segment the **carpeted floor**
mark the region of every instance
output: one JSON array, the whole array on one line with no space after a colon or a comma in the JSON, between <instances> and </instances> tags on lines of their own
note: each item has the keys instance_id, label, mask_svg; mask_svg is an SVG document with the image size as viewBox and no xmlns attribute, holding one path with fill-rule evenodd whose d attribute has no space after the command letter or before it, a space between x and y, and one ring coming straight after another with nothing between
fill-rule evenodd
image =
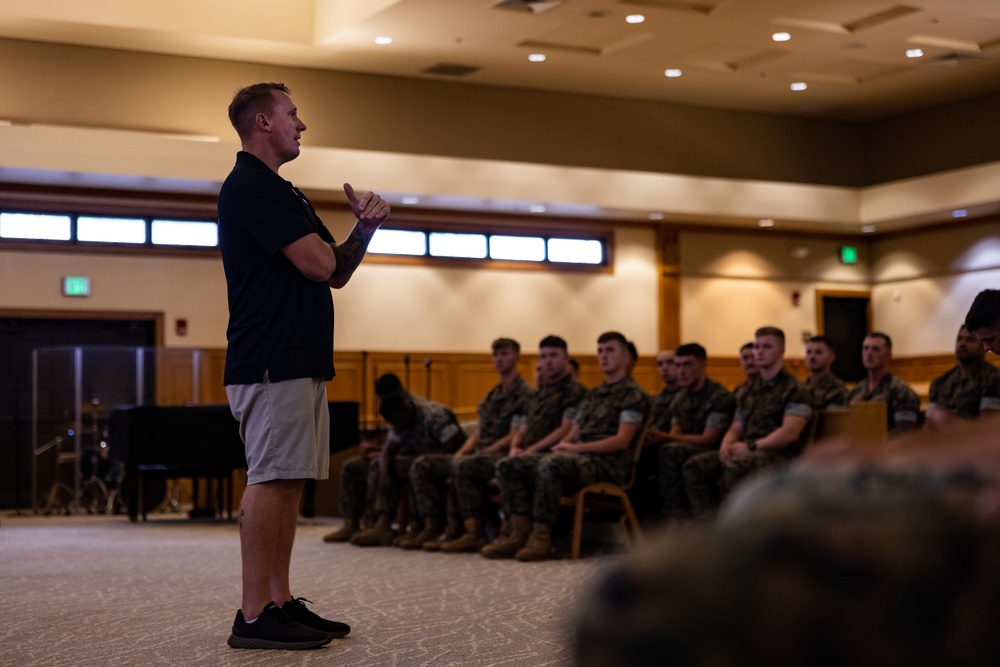
<instances>
[{"instance_id":1,"label":"carpeted floor","mask_svg":"<svg viewBox=\"0 0 1000 667\"><path fill-rule=\"evenodd\" d=\"M323 543L320 537L338 523L335 519L298 527L292 574L294 594L310 598L316 612L352 624L350 636L313 651L253 651L229 649L225 644L239 600L239 540L237 527L232 523L194 522L174 516L160 516L143 525L117 516L28 517L7 515L0 526L0 599L6 612L0 625L0 665L104 666L199 665L218 667L255 665L446 666L486 666L537 667L572 664L571 622L575 603L600 572L617 560L614 556L524 564L513 561L490 561L476 554L450 555Z\"/></svg>"}]
</instances>

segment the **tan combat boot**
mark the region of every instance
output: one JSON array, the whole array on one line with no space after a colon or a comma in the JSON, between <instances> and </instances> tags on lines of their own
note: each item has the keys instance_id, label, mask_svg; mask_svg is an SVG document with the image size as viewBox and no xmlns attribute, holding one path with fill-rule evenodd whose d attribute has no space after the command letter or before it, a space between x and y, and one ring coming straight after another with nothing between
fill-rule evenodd
<instances>
[{"instance_id":1,"label":"tan combat boot","mask_svg":"<svg viewBox=\"0 0 1000 667\"><path fill-rule=\"evenodd\" d=\"M444 523L440 518L432 517L427 517L424 521L424 526L421 531L397 543L398 546L404 549L419 549L424 543L435 539L439 537L444 529Z\"/></svg>"},{"instance_id":2,"label":"tan combat boot","mask_svg":"<svg viewBox=\"0 0 1000 667\"><path fill-rule=\"evenodd\" d=\"M358 520L351 518L345 518L342 526L338 529L323 536L323 542L344 542L349 540L359 529Z\"/></svg>"},{"instance_id":3,"label":"tan combat boot","mask_svg":"<svg viewBox=\"0 0 1000 667\"><path fill-rule=\"evenodd\" d=\"M443 533L435 539L423 543L422 549L429 551L439 551L443 543L457 539L461 536L463 531L462 524L456 517L449 517Z\"/></svg>"},{"instance_id":4,"label":"tan combat boot","mask_svg":"<svg viewBox=\"0 0 1000 667\"><path fill-rule=\"evenodd\" d=\"M531 519L527 516L514 515L509 519L510 533L507 537L499 537L493 542L485 546L480 550L481 554L488 558L511 558L523 548L527 542L531 531Z\"/></svg>"},{"instance_id":5,"label":"tan combat boot","mask_svg":"<svg viewBox=\"0 0 1000 667\"><path fill-rule=\"evenodd\" d=\"M480 518L466 518L464 521L464 532L461 536L454 540L443 542L440 547L441 551L447 553L454 553L473 552L480 551L487 543L484 527L484 521Z\"/></svg>"},{"instance_id":6,"label":"tan combat boot","mask_svg":"<svg viewBox=\"0 0 1000 667\"><path fill-rule=\"evenodd\" d=\"M526 546L517 552L515 557L520 561L536 561L545 560L551 557L552 553L551 534L551 525L535 522Z\"/></svg>"},{"instance_id":7,"label":"tan combat boot","mask_svg":"<svg viewBox=\"0 0 1000 667\"><path fill-rule=\"evenodd\" d=\"M390 517L386 516L380 516L372 527L356 533L350 540L351 543L358 546L391 546L395 538L395 535L391 527Z\"/></svg>"}]
</instances>

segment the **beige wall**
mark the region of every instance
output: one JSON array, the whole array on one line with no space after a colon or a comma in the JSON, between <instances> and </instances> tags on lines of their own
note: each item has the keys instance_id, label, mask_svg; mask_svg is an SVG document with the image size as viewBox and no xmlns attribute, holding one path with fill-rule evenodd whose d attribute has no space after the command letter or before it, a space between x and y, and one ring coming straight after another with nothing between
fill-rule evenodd
<instances>
[{"instance_id":1,"label":"beige wall","mask_svg":"<svg viewBox=\"0 0 1000 667\"><path fill-rule=\"evenodd\" d=\"M1000 237L997 233L998 218L979 223L896 235L874 242L872 247L873 303L875 326L886 331L893 338L895 355L915 355L939 353L952 349L956 332L976 294L985 288L1000 288Z\"/></svg>"},{"instance_id":2,"label":"beige wall","mask_svg":"<svg viewBox=\"0 0 1000 667\"><path fill-rule=\"evenodd\" d=\"M714 356L735 356L740 346L752 339L755 328L767 325L777 326L786 332L788 356L803 356L802 334L816 332L816 290L865 291L869 290L868 245L858 240L783 234L760 229L757 233L683 231L680 236L681 270L681 332L683 341L698 341ZM839 262L839 248L847 242L858 247L860 255L857 265L845 265ZM806 257L797 258L792 254L797 251L809 253ZM799 293L799 304L793 304L793 293Z\"/></svg>"},{"instance_id":3,"label":"beige wall","mask_svg":"<svg viewBox=\"0 0 1000 667\"><path fill-rule=\"evenodd\" d=\"M616 231L614 273L521 271L365 264L346 288L335 292L337 348L342 350L483 352L498 335L514 337L530 350L546 334L559 333L579 353L592 353L599 333L613 328L623 331L645 355L655 352L657 338L656 269L652 229L624 227ZM219 257L201 259L100 254L0 251L0 307L23 309L126 311L161 311L165 314L166 346L224 347L228 313L224 275ZM61 297L61 276L79 275L91 277L92 296L85 298ZM351 221L323 213L337 237L346 237ZM173 322L178 318L188 319L188 336L176 336Z\"/></svg>"}]
</instances>

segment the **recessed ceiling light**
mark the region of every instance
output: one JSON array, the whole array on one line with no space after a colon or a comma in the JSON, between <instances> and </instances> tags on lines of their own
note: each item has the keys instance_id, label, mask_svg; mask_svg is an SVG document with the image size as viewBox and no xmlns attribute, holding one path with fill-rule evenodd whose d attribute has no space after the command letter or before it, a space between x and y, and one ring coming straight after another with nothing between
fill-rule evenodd
<instances>
[{"instance_id":1,"label":"recessed ceiling light","mask_svg":"<svg viewBox=\"0 0 1000 667\"><path fill-rule=\"evenodd\" d=\"M534 204L529 206L529 211L532 213L544 213L546 210L546 206L539 204Z\"/></svg>"},{"instance_id":2,"label":"recessed ceiling light","mask_svg":"<svg viewBox=\"0 0 1000 667\"><path fill-rule=\"evenodd\" d=\"M775 221L772 219L760 219L757 224L761 227L771 227L775 226Z\"/></svg>"},{"instance_id":3,"label":"recessed ceiling light","mask_svg":"<svg viewBox=\"0 0 1000 667\"><path fill-rule=\"evenodd\" d=\"M906 57L911 58L921 58L924 54L922 49L916 48L911 49L907 49L905 53Z\"/></svg>"},{"instance_id":4,"label":"recessed ceiling light","mask_svg":"<svg viewBox=\"0 0 1000 667\"><path fill-rule=\"evenodd\" d=\"M806 90L808 86L805 82L793 82L790 86L791 90L795 91L799 91Z\"/></svg>"},{"instance_id":5,"label":"recessed ceiling light","mask_svg":"<svg viewBox=\"0 0 1000 667\"><path fill-rule=\"evenodd\" d=\"M532 62L544 62L546 59L546 55L541 53L534 53L528 55L528 60Z\"/></svg>"},{"instance_id":6,"label":"recessed ceiling light","mask_svg":"<svg viewBox=\"0 0 1000 667\"><path fill-rule=\"evenodd\" d=\"M393 38L388 36L379 36L374 39L374 42L379 45L388 45L393 43Z\"/></svg>"},{"instance_id":7,"label":"recessed ceiling light","mask_svg":"<svg viewBox=\"0 0 1000 667\"><path fill-rule=\"evenodd\" d=\"M405 196L401 198L401 203L405 205L414 205L419 203L419 198L415 196Z\"/></svg>"},{"instance_id":8,"label":"recessed ceiling light","mask_svg":"<svg viewBox=\"0 0 1000 667\"><path fill-rule=\"evenodd\" d=\"M678 69L667 69L664 71L664 75L669 78L676 78L682 76L682 70Z\"/></svg>"},{"instance_id":9,"label":"recessed ceiling light","mask_svg":"<svg viewBox=\"0 0 1000 667\"><path fill-rule=\"evenodd\" d=\"M953 218L964 218L968 216L968 211L964 209L956 209L958 210L953 210L952 215Z\"/></svg>"},{"instance_id":10,"label":"recessed ceiling light","mask_svg":"<svg viewBox=\"0 0 1000 667\"><path fill-rule=\"evenodd\" d=\"M772 35L772 40L776 42L780 42L789 41L791 37L790 33L786 32L777 32Z\"/></svg>"},{"instance_id":11,"label":"recessed ceiling light","mask_svg":"<svg viewBox=\"0 0 1000 667\"><path fill-rule=\"evenodd\" d=\"M875 232L877 230L876 229L875 225L863 225L861 228L861 232L866 234Z\"/></svg>"},{"instance_id":12,"label":"recessed ceiling light","mask_svg":"<svg viewBox=\"0 0 1000 667\"><path fill-rule=\"evenodd\" d=\"M641 14L632 14L625 17L626 22L632 24L636 24L641 23L645 21L645 16Z\"/></svg>"}]
</instances>

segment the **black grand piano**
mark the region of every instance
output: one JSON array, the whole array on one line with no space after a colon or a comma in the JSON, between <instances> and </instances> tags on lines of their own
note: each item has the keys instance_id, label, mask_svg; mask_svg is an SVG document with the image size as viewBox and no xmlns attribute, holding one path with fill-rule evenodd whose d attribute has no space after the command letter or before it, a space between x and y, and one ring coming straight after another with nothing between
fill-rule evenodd
<instances>
[{"instance_id":1,"label":"black grand piano","mask_svg":"<svg viewBox=\"0 0 1000 667\"><path fill-rule=\"evenodd\" d=\"M239 432L239 424L232 415L228 405L200 405L196 406L132 406L117 408L111 414L108 437L108 451L110 458L123 462L125 466L123 489L130 519L135 520L141 514L145 520L147 495L143 491L144 483L152 478L175 477L205 478L219 481L230 478L233 470L246 467L245 451Z\"/></svg>"},{"instance_id":2,"label":"black grand piano","mask_svg":"<svg viewBox=\"0 0 1000 667\"><path fill-rule=\"evenodd\" d=\"M112 411L109 424L108 452L111 459L123 462L125 467L123 490L130 518L134 521L141 514L145 520L146 510L142 489L147 478L166 477L216 480L218 493L215 506L207 510L210 515L221 514L224 500L231 517L230 494L225 492L233 470L246 468L245 449L239 433L239 424L232 415L229 406L224 404L187 406L121 406ZM331 421L331 453L356 445L360 441L358 403L350 401L329 402Z\"/></svg>"}]
</instances>

